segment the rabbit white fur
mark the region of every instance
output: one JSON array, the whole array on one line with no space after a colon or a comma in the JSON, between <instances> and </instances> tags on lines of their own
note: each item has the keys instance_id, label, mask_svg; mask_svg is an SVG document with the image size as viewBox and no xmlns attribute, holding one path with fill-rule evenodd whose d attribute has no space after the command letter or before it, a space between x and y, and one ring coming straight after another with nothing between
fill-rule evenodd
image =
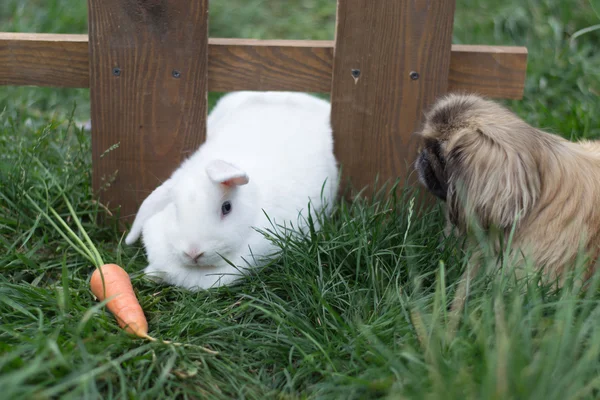
<instances>
[{"instance_id":1,"label":"rabbit white fur","mask_svg":"<svg viewBox=\"0 0 600 400\"><path fill-rule=\"evenodd\" d=\"M146 274L164 282L194 290L231 284L241 277L247 268L263 264L275 254L276 247L255 229L272 229L276 224L305 229L309 203L312 214L319 212L329 215L338 190L339 179L337 163L333 153L333 139L330 124L330 104L326 101L304 93L273 92L235 92L226 95L217 103L207 120L207 139L193 155L182 163L170 178L152 192L142 203L126 240L131 245L142 235L149 264L145 269ZM320 229L316 219L316 229Z\"/></svg>"}]
</instances>

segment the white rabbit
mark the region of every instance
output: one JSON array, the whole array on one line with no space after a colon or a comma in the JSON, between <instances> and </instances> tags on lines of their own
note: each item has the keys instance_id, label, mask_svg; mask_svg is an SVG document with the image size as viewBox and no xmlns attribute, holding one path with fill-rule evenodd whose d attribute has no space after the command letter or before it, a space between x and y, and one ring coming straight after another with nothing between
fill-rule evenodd
<instances>
[{"instance_id":1,"label":"white rabbit","mask_svg":"<svg viewBox=\"0 0 600 400\"><path fill-rule=\"evenodd\" d=\"M326 101L304 93L273 92L236 92L225 95L217 104L207 119L207 140L169 178L146 198L139 209L125 243L132 244L142 235L149 264L143 272L164 282L194 290L230 284L238 280L249 267L262 265L276 255L276 246L255 229L273 229L275 225L293 225L295 234L307 226L308 205L313 216L319 213L330 214L338 189L339 180L337 163L333 153L333 140L330 122L330 104ZM315 229L321 228L315 218Z\"/></svg>"}]
</instances>

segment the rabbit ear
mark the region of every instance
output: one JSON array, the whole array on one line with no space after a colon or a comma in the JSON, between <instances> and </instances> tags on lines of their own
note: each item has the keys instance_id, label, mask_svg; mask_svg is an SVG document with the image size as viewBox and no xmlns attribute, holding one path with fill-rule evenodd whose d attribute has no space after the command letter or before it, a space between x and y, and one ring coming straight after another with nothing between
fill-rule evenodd
<instances>
[{"instance_id":1,"label":"rabbit ear","mask_svg":"<svg viewBox=\"0 0 600 400\"><path fill-rule=\"evenodd\" d=\"M233 185L244 185L249 182L249 178L246 173L235 166L222 160L214 160L209 162L205 169L208 176L214 183L218 183L230 186Z\"/></svg>"},{"instance_id":2,"label":"rabbit ear","mask_svg":"<svg viewBox=\"0 0 600 400\"><path fill-rule=\"evenodd\" d=\"M139 237L142 231L142 229L146 221L155 214L163 210L171 201L171 190L173 186L173 182L170 178L158 187L144 200L139 209L130 231L125 240L126 244L129 245L133 244Z\"/></svg>"}]
</instances>

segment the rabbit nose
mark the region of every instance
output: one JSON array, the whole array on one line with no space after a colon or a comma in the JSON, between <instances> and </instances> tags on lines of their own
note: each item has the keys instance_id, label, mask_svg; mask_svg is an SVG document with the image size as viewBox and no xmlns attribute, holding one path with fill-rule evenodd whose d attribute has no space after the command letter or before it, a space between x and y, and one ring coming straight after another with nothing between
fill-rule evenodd
<instances>
[{"instance_id":1,"label":"rabbit nose","mask_svg":"<svg viewBox=\"0 0 600 400\"><path fill-rule=\"evenodd\" d=\"M192 261L197 262L204 254L204 252L199 252L195 250L191 250L191 251L185 253Z\"/></svg>"}]
</instances>

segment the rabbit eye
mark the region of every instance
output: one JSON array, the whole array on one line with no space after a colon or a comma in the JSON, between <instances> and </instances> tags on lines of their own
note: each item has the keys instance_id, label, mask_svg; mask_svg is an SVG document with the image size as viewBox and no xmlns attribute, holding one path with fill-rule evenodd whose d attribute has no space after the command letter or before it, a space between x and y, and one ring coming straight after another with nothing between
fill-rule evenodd
<instances>
[{"instance_id":1,"label":"rabbit eye","mask_svg":"<svg viewBox=\"0 0 600 400\"><path fill-rule=\"evenodd\" d=\"M228 201L227 201L223 203L221 209L223 215L226 215L230 213L232 209L231 203Z\"/></svg>"}]
</instances>

